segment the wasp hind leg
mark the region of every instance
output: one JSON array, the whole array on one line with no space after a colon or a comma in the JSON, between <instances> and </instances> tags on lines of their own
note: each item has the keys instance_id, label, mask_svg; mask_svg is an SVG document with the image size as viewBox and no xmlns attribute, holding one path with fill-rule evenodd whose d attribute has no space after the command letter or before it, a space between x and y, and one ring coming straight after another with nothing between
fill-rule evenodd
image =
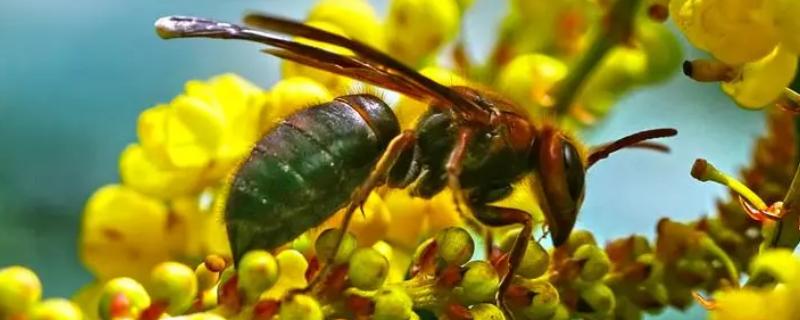
<instances>
[{"instance_id":1,"label":"wasp hind leg","mask_svg":"<svg viewBox=\"0 0 800 320\"><path fill-rule=\"evenodd\" d=\"M487 205L484 201L471 202L470 207L478 220L486 225L496 227L509 225L517 223L524 225L522 229L515 239L512 249L509 253L508 266L508 270L501 280L496 297L497 304L503 311L508 319L514 319L514 318L505 302L505 294L512 283L515 274L525 254L528 242L532 236L532 219L529 213L520 210Z\"/></svg>"},{"instance_id":2,"label":"wasp hind leg","mask_svg":"<svg viewBox=\"0 0 800 320\"><path fill-rule=\"evenodd\" d=\"M356 209L361 208L363 204L372 191L377 187L384 184L387 174L394 164L407 149L413 147L416 139L414 132L410 130L407 130L392 139L378 161L373 168L368 177L352 194L341 223L340 230L332 255L325 262L323 267L311 281L304 291L311 291L326 277L331 267L333 258L337 256L353 215Z\"/></svg>"},{"instance_id":3,"label":"wasp hind leg","mask_svg":"<svg viewBox=\"0 0 800 320\"><path fill-rule=\"evenodd\" d=\"M463 205L467 203L459 180L463 167L463 161L466 150L473 135L473 130L469 128L461 128L457 137L456 144L450 154L446 166L448 188L450 189L453 198L453 202L460 217L464 220L466 224L476 232L485 236L490 234L488 228L486 228L471 215L463 212ZM486 247L491 248L490 241ZM487 250L487 258L491 252ZM487 241L489 238L485 238Z\"/></svg>"}]
</instances>

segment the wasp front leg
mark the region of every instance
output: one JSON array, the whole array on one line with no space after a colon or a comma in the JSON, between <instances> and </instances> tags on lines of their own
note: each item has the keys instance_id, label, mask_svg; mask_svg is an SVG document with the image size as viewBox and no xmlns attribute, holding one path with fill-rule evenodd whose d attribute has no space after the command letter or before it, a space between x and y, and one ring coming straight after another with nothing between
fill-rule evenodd
<instances>
[{"instance_id":1,"label":"wasp front leg","mask_svg":"<svg viewBox=\"0 0 800 320\"><path fill-rule=\"evenodd\" d=\"M513 278L525 255L528 242L531 238L533 225L531 215L523 210L486 205L490 199L483 195L471 197L472 201L469 206L478 220L486 225L494 227L505 226L518 223L523 225L522 229L515 239L512 249L509 253L508 266L508 270L501 280L498 290L496 298L498 305L510 320L514 318L504 301L505 294L512 283ZM511 190L509 186L490 191L496 195L507 194ZM490 198L496 198L495 195Z\"/></svg>"},{"instance_id":2,"label":"wasp front leg","mask_svg":"<svg viewBox=\"0 0 800 320\"><path fill-rule=\"evenodd\" d=\"M336 241L333 252L327 259L323 267L314 279L307 286L306 290L312 290L317 283L326 276L334 259L338 254L352 217L356 209L362 206L372 191L377 187L385 183L387 174L404 152L413 147L416 139L414 132L410 130L406 130L399 135L393 138L367 178L355 191L352 195L343 217L340 228L340 232Z\"/></svg>"}]
</instances>

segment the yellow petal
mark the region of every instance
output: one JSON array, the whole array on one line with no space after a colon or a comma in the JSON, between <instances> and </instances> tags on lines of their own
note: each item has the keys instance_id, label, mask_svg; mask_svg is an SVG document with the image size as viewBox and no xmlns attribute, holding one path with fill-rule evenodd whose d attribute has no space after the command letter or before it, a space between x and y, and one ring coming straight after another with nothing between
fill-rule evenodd
<instances>
[{"instance_id":1,"label":"yellow petal","mask_svg":"<svg viewBox=\"0 0 800 320\"><path fill-rule=\"evenodd\" d=\"M389 210L384 203L382 199L378 194L373 192L367 199L363 207L363 215L360 209L357 209L352 218L348 229L356 238L360 246L369 246L374 244L383 238L391 223L391 218ZM330 228L339 228L345 211L341 210L325 222L321 228L315 228L320 231Z\"/></svg>"},{"instance_id":2,"label":"yellow petal","mask_svg":"<svg viewBox=\"0 0 800 320\"><path fill-rule=\"evenodd\" d=\"M140 143L146 149L152 160L163 166L172 166L166 153L165 144L167 138L166 119L169 112L169 106L166 104L160 104L145 110L139 116L137 124L137 132Z\"/></svg>"},{"instance_id":3,"label":"yellow petal","mask_svg":"<svg viewBox=\"0 0 800 320\"><path fill-rule=\"evenodd\" d=\"M453 202L452 194L448 191L441 192L430 200L411 197L406 190L390 190L384 196L384 202L389 210L392 221L387 231L384 239L397 248L413 252L421 240L446 227L461 224L461 220Z\"/></svg>"},{"instance_id":4,"label":"yellow petal","mask_svg":"<svg viewBox=\"0 0 800 320\"><path fill-rule=\"evenodd\" d=\"M172 111L170 116L181 122L190 133L194 143L213 154L220 143L220 138L224 128L226 117L218 101L207 101L194 96L186 95L182 95L175 98L171 104ZM174 138L170 136L170 140Z\"/></svg>"},{"instance_id":5,"label":"yellow petal","mask_svg":"<svg viewBox=\"0 0 800 320\"><path fill-rule=\"evenodd\" d=\"M454 36L459 26L460 16L459 6L455 0L441 0L437 1L417 0L392 0L390 4L385 27L387 42L387 51L405 63L414 66L418 66L428 57L433 55L443 44Z\"/></svg>"},{"instance_id":6,"label":"yellow petal","mask_svg":"<svg viewBox=\"0 0 800 320\"><path fill-rule=\"evenodd\" d=\"M81 259L90 271L100 279L108 279L121 276L127 276L137 279L145 279L154 265L169 258L169 251L166 245L167 237L168 211L165 205L159 201L148 197L124 186L118 185L107 185L97 190L88 201L82 219L82 225L79 243Z\"/></svg>"},{"instance_id":7,"label":"yellow petal","mask_svg":"<svg viewBox=\"0 0 800 320\"><path fill-rule=\"evenodd\" d=\"M748 108L760 108L769 104L779 97L782 93L785 87L789 85L793 78L797 69L797 56L789 50L783 46L778 46L767 56L757 61L743 65L739 77L730 82L725 82L721 85L724 92L730 96L741 106Z\"/></svg>"},{"instance_id":8,"label":"yellow petal","mask_svg":"<svg viewBox=\"0 0 800 320\"><path fill-rule=\"evenodd\" d=\"M290 115L300 110L316 104L327 102L333 99L331 93L323 86L319 83L311 79L303 77L292 77L280 81L273 86L270 90L270 105L263 110L261 120L262 130L266 131Z\"/></svg>"},{"instance_id":9,"label":"yellow petal","mask_svg":"<svg viewBox=\"0 0 800 320\"><path fill-rule=\"evenodd\" d=\"M153 197L167 199L183 195L197 193L202 188L199 184L200 176L203 170L191 168L186 169L180 168L165 168L153 160L141 145L135 144L131 144L125 149L120 157L120 173L122 182L127 185L138 191Z\"/></svg>"},{"instance_id":10,"label":"yellow petal","mask_svg":"<svg viewBox=\"0 0 800 320\"><path fill-rule=\"evenodd\" d=\"M305 278L305 272L308 267L308 263L302 254L295 250L284 250L277 255L278 264L280 273L277 282L260 296L260 300L267 299L273 299L280 300L289 290L303 288L308 284Z\"/></svg>"},{"instance_id":11,"label":"yellow petal","mask_svg":"<svg viewBox=\"0 0 800 320\"><path fill-rule=\"evenodd\" d=\"M374 10L367 0L321 0L316 3L309 13L308 18L308 22L326 22L336 26L344 33L355 39L379 49L384 47L382 28L381 24Z\"/></svg>"}]
</instances>

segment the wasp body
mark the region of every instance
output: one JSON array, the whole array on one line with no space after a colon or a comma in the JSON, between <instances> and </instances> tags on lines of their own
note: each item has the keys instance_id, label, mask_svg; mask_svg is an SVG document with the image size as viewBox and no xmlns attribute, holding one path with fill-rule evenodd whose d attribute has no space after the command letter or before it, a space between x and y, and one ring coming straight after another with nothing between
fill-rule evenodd
<instances>
[{"instance_id":1,"label":"wasp body","mask_svg":"<svg viewBox=\"0 0 800 320\"><path fill-rule=\"evenodd\" d=\"M390 108L379 98L369 95L352 95L338 98L334 101L300 111L289 117L276 126L258 142L247 159L239 168L230 190L226 207L226 221L234 256L239 257L249 249L260 248L272 249L293 239L308 229L318 225L348 202L350 196L368 176L391 139L399 134L399 125Z\"/></svg>"},{"instance_id":2,"label":"wasp body","mask_svg":"<svg viewBox=\"0 0 800 320\"><path fill-rule=\"evenodd\" d=\"M429 79L390 57L362 43L293 21L267 15L248 15L244 21L261 29L331 44L350 50L354 55L341 55L251 28L194 17L165 17L156 22L158 34L165 38L198 37L247 40L269 45L264 51L275 56L370 83L431 104L429 110L421 116L413 130L402 131L392 110L379 98L370 94L351 95L297 112L280 123L261 139L236 174L227 200L226 221L235 260L251 249L274 249L320 223L345 206L344 230L352 214L375 187L383 185L396 188L408 188L414 196L430 198L449 186L456 201L467 206L477 221L489 226L519 224L523 227L509 254L509 267L501 282L497 299L500 305L533 232L530 213L489 204L510 195L513 184L527 178L545 216L554 246L565 242L574 225L583 196L586 169L612 152L630 146L664 148L644 140L674 135L674 129L659 129L640 132L586 152L576 142L553 125L534 124L523 109L492 93L467 87L446 87Z\"/></svg>"}]
</instances>

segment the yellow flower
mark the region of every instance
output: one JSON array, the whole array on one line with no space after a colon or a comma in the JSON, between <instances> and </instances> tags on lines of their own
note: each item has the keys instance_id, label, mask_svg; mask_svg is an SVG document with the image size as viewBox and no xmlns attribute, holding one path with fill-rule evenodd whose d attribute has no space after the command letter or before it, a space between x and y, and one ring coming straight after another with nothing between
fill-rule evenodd
<instances>
[{"instance_id":1,"label":"yellow flower","mask_svg":"<svg viewBox=\"0 0 800 320\"><path fill-rule=\"evenodd\" d=\"M376 48L380 49L384 47L383 30L380 22L374 10L367 0L322 0L317 2L308 15L308 22L313 25L318 22L324 22L338 27L342 33Z\"/></svg>"},{"instance_id":2,"label":"yellow flower","mask_svg":"<svg viewBox=\"0 0 800 320\"><path fill-rule=\"evenodd\" d=\"M701 49L708 51L718 59L728 64L734 65L754 61L768 54L779 42L776 28L766 3L772 0L673 0L670 4L670 14L691 43Z\"/></svg>"},{"instance_id":3,"label":"yellow flower","mask_svg":"<svg viewBox=\"0 0 800 320\"><path fill-rule=\"evenodd\" d=\"M184 197L175 199L168 203L152 198L124 185L109 185L97 190L87 203L83 216L82 229L80 237L80 251L82 260L98 279L103 280L120 276L126 276L141 280L145 280L152 267L161 262L169 260L195 262L210 254L230 256L226 235L220 214L208 208L204 208L197 197ZM201 197L212 197L209 193Z\"/></svg>"},{"instance_id":4,"label":"yellow flower","mask_svg":"<svg viewBox=\"0 0 800 320\"><path fill-rule=\"evenodd\" d=\"M329 72L287 60L282 60L281 65L282 75L284 79L291 79L297 77L301 77L311 79L337 95L342 95L347 93L353 83L352 79ZM324 20L311 20L305 24L339 35L348 36L337 24ZM339 54L350 54L349 50L336 46L302 38L296 38L298 42ZM316 89L307 89L312 98L319 94ZM285 88L278 87L279 89L284 90Z\"/></svg>"},{"instance_id":5,"label":"yellow flower","mask_svg":"<svg viewBox=\"0 0 800 320\"><path fill-rule=\"evenodd\" d=\"M408 194L408 190L390 190L382 197L391 215L391 222L385 236L384 240L390 243L396 248L410 252L414 250L421 240L444 228L461 224L461 220L454 204L452 195L448 189L430 199L415 198Z\"/></svg>"},{"instance_id":6,"label":"yellow flower","mask_svg":"<svg viewBox=\"0 0 800 320\"><path fill-rule=\"evenodd\" d=\"M120 164L124 182L145 193L166 198L197 191L223 177L248 153L252 145L260 135L259 117L266 96L261 89L235 75L228 74L213 78L207 82L197 81L188 81L184 92L168 104L158 105L143 112L140 116L138 125L139 145L127 149Z\"/></svg>"},{"instance_id":7,"label":"yellow flower","mask_svg":"<svg viewBox=\"0 0 800 320\"><path fill-rule=\"evenodd\" d=\"M771 103L782 94L784 88L790 84L795 75L797 68L797 55L793 54L785 46L781 45L774 48L771 53L759 60L745 64L741 67L738 76L730 82L722 82L721 86L723 91L730 96L741 106L749 108L760 108Z\"/></svg>"},{"instance_id":8,"label":"yellow flower","mask_svg":"<svg viewBox=\"0 0 800 320\"><path fill-rule=\"evenodd\" d=\"M170 208L170 216L171 226L167 245L171 248L172 258L189 261L199 260L211 254L223 256L231 256L228 240L223 218L223 212L214 210L210 207L203 207L203 201L207 198L213 197L220 198L221 194L213 194L209 192L201 195L199 199L195 197L185 197L172 200Z\"/></svg>"},{"instance_id":9,"label":"yellow flower","mask_svg":"<svg viewBox=\"0 0 800 320\"><path fill-rule=\"evenodd\" d=\"M281 80L272 87L269 92L269 101L261 114L261 127L263 132L268 130L290 115L302 109L321 103L328 102L334 98L327 88L318 82L306 77L297 76Z\"/></svg>"},{"instance_id":10,"label":"yellow flower","mask_svg":"<svg viewBox=\"0 0 800 320\"><path fill-rule=\"evenodd\" d=\"M347 231L351 233L356 237L360 246L369 246L374 244L382 239L392 223L391 215L382 198L376 193L372 193L367 199L363 206L363 215L360 209L357 209L352 218ZM343 209L326 221L321 228L316 228L314 233L331 228L339 228L344 214L344 209Z\"/></svg>"},{"instance_id":11,"label":"yellow flower","mask_svg":"<svg viewBox=\"0 0 800 320\"><path fill-rule=\"evenodd\" d=\"M101 280L105 280L120 276L127 276L137 279L146 279L151 268L158 263L169 259L169 250L167 246L169 215L168 208L161 202L122 185L108 185L97 190L88 201L83 216L79 243L81 259L90 271Z\"/></svg>"},{"instance_id":12,"label":"yellow flower","mask_svg":"<svg viewBox=\"0 0 800 320\"><path fill-rule=\"evenodd\" d=\"M553 86L565 77L567 73L567 66L561 61L555 58L541 54L524 54L516 57L504 67L499 76L498 85L498 89L508 97L529 110L534 111L539 111L541 107L549 107L553 105L554 101L550 94Z\"/></svg>"},{"instance_id":13,"label":"yellow flower","mask_svg":"<svg viewBox=\"0 0 800 320\"><path fill-rule=\"evenodd\" d=\"M100 297L104 286L104 282L95 281L85 285L81 288L71 297L71 301L75 303L81 310L85 319L88 320L94 320L99 319L98 309Z\"/></svg>"},{"instance_id":14,"label":"yellow flower","mask_svg":"<svg viewBox=\"0 0 800 320\"><path fill-rule=\"evenodd\" d=\"M718 291L714 296L714 307L710 313L710 319L738 320L737 319L757 320L761 319L768 320L796 319L800 312L800 308L795 301L800 291L800 261L788 250L783 249L763 252L752 261L750 268L751 277L763 273L767 273L779 283L773 288L762 288L748 287L734 290Z\"/></svg>"},{"instance_id":15,"label":"yellow flower","mask_svg":"<svg viewBox=\"0 0 800 320\"><path fill-rule=\"evenodd\" d=\"M385 29L387 40L387 48L389 53L403 62L412 66L419 66L424 64L425 60L434 55L445 43L453 38L458 30L460 19L460 11L458 3L454 0L440 0L436 1L416 0L392 0L390 4Z\"/></svg>"},{"instance_id":16,"label":"yellow flower","mask_svg":"<svg viewBox=\"0 0 800 320\"><path fill-rule=\"evenodd\" d=\"M120 175L123 183L130 187L154 197L163 198L167 199L183 195L192 194L196 194L201 191L202 185L200 181L202 169L194 168L181 169L175 168L170 169L161 165L150 155L145 150L140 144L130 144L122 153L120 157L119 164Z\"/></svg>"},{"instance_id":17,"label":"yellow flower","mask_svg":"<svg viewBox=\"0 0 800 320\"><path fill-rule=\"evenodd\" d=\"M305 272L308 267L308 263L303 255L298 251L289 249L280 252L276 257L278 264L279 276L277 282L260 296L260 300L271 299L280 300L290 290L303 288L307 285L307 281L305 277Z\"/></svg>"}]
</instances>

